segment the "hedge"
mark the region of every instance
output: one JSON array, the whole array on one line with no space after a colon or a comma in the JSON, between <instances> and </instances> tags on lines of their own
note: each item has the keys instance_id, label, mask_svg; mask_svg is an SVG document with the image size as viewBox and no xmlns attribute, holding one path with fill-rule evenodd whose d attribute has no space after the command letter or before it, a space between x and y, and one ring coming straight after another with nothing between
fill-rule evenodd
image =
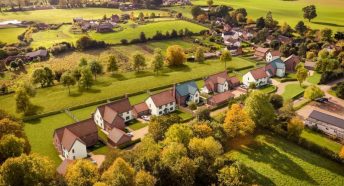
<instances>
[{"instance_id":1,"label":"hedge","mask_svg":"<svg viewBox=\"0 0 344 186\"><path fill-rule=\"evenodd\" d=\"M117 148L122 149L124 149L140 142L141 142L141 138L135 140L133 140L125 143L118 146Z\"/></svg>"},{"instance_id":2,"label":"hedge","mask_svg":"<svg viewBox=\"0 0 344 186\"><path fill-rule=\"evenodd\" d=\"M281 83L286 82L293 81L297 81L297 79L295 78L284 78L280 80Z\"/></svg>"}]
</instances>

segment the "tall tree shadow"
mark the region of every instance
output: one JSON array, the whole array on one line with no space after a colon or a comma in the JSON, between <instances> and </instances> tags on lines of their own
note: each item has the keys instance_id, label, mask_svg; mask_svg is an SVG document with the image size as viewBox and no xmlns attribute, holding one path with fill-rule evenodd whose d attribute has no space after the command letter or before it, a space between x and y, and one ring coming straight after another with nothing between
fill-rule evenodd
<instances>
[{"instance_id":1,"label":"tall tree shadow","mask_svg":"<svg viewBox=\"0 0 344 186\"><path fill-rule=\"evenodd\" d=\"M344 27L344 25L337 24L335 23L321 22L312 22L312 23L320 25L330 26L339 27Z\"/></svg>"}]
</instances>

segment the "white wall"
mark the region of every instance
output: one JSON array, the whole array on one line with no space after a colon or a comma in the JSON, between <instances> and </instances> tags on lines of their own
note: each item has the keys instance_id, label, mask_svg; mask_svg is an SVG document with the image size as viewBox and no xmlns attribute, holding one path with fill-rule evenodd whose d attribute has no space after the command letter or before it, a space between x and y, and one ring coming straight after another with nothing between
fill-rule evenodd
<instances>
[{"instance_id":1,"label":"white wall","mask_svg":"<svg viewBox=\"0 0 344 186\"><path fill-rule=\"evenodd\" d=\"M269 77L264 78L256 80L255 80L250 72L246 73L243 77L243 84L248 87L250 84L252 82L256 84L256 86L260 86L268 84L269 78Z\"/></svg>"},{"instance_id":2,"label":"white wall","mask_svg":"<svg viewBox=\"0 0 344 186\"><path fill-rule=\"evenodd\" d=\"M344 139L344 129L342 129L332 125L330 125L326 123L309 118L305 121L305 125L310 126L308 127L313 127L317 126L318 129L329 135L339 137L337 138Z\"/></svg>"},{"instance_id":3,"label":"white wall","mask_svg":"<svg viewBox=\"0 0 344 186\"><path fill-rule=\"evenodd\" d=\"M200 94L199 91L196 91L194 95L190 95L190 100L196 103L199 103L199 98Z\"/></svg>"},{"instance_id":4,"label":"white wall","mask_svg":"<svg viewBox=\"0 0 344 186\"><path fill-rule=\"evenodd\" d=\"M271 52L268 52L266 56L266 60L267 62L271 62L272 60L272 56Z\"/></svg>"},{"instance_id":5,"label":"white wall","mask_svg":"<svg viewBox=\"0 0 344 186\"><path fill-rule=\"evenodd\" d=\"M285 69L277 69L276 74L276 76L280 77L284 77L285 75Z\"/></svg>"},{"instance_id":6,"label":"white wall","mask_svg":"<svg viewBox=\"0 0 344 186\"><path fill-rule=\"evenodd\" d=\"M82 143L78 140L76 140L73 145L69 152L68 150L63 147L63 155L65 158L73 160L74 159L79 159L87 157L87 150L86 145Z\"/></svg>"},{"instance_id":7,"label":"white wall","mask_svg":"<svg viewBox=\"0 0 344 186\"><path fill-rule=\"evenodd\" d=\"M150 97L145 101L148 106L149 110L150 108L151 114L151 115L155 115L157 116L162 115L167 113L164 113L165 109L167 109L168 113L175 111L176 107L176 103L174 102L171 103L173 104L168 103L170 104L163 105L160 107L156 107L156 106L151 98L152 97Z\"/></svg>"},{"instance_id":8,"label":"white wall","mask_svg":"<svg viewBox=\"0 0 344 186\"><path fill-rule=\"evenodd\" d=\"M97 107L97 109L94 115L94 120L97 125L101 128L104 129L105 125L104 127L104 122L101 116L99 109Z\"/></svg>"},{"instance_id":9,"label":"white wall","mask_svg":"<svg viewBox=\"0 0 344 186\"><path fill-rule=\"evenodd\" d=\"M223 83L225 84L218 84L217 88L217 92L221 93L224 92L228 91L228 82L227 81Z\"/></svg>"},{"instance_id":10,"label":"white wall","mask_svg":"<svg viewBox=\"0 0 344 186\"><path fill-rule=\"evenodd\" d=\"M130 111L122 113L121 117L125 120L125 122L129 121L133 119L132 111L130 109Z\"/></svg>"}]
</instances>

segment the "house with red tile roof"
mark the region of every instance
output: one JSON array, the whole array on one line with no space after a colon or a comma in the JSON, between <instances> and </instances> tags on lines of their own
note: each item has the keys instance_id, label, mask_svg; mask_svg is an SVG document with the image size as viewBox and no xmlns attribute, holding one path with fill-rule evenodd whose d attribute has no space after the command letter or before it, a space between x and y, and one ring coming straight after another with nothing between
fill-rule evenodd
<instances>
[{"instance_id":1,"label":"house with red tile roof","mask_svg":"<svg viewBox=\"0 0 344 186\"><path fill-rule=\"evenodd\" d=\"M291 73L296 71L295 67L296 69L296 67L300 62L300 58L297 56L293 54L294 55L291 55L287 58L283 60L285 64L286 68L286 72Z\"/></svg>"},{"instance_id":2,"label":"house with red tile roof","mask_svg":"<svg viewBox=\"0 0 344 186\"><path fill-rule=\"evenodd\" d=\"M248 87L252 83L256 83L254 84L258 87L265 85L269 83L269 75L266 70L264 66L250 71L243 76L243 84Z\"/></svg>"},{"instance_id":3,"label":"house with red tile roof","mask_svg":"<svg viewBox=\"0 0 344 186\"><path fill-rule=\"evenodd\" d=\"M217 106L220 106L224 104L228 104L227 103L230 99L234 98L234 94L233 94L229 91L221 93L220 93L213 96L209 98L208 97L207 104L215 107Z\"/></svg>"},{"instance_id":4,"label":"house with red tile roof","mask_svg":"<svg viewBox=\"0 0 344 186\"><path fill-rule=\"evenodd\" d=\"M270 48L266 48L258 47L255 49L254 57L258 60L262 60L266 59L266 56L270 50Z\"/></svg>"},{"instance_id":5,"label":"house with red tile roof","mask_svg":"<svg viewBox=\"0 0 344 186\"><path fill-rule=\"evenodd\" d=\"M176 106L175 93L172 89L168 89L159 93L151 95L150 97L145 100L145 102L149 109L151 114L154 115L159 116L161 115L170 113L176 110Z\"/></svg>"},{"instance_id":6,"label":"house with red tile roof","mask_svg":"<svg viewBox=\"0 0 344 186\"><path fill-rule=\"evenodd\" d=\"M148 107L146 103L144 102L137 104L133 106L132 113L135 118L140 118L141 116L150 114L149 108Z\"/></svg>"},{"instance_id":7,"label":"house with red tile roof","mask_svg":"<svg viewBox=\"0 0 344 186\"><path fill-rule=\"evenodd\" d=\"M282 57L281 56L281 55L280 51L276 50L274 51L269 51L266 55L266 59L265 57L266 62L270 62L275 59L278 58Z\"/></svg>"},{"instance_id":8,"label":"house with red tile roof","mask_svg":"<svg viewBox=\"0 0 344 186\"><path fill-rule=\"evenodd\" d=\"M132 111L132 107L130 103L128 98L122 98L124 99L117 100L98 107L97 108L94 114L94 120L97 125L101 128L108 132L112 129L114 128L118 128L119 129L124 130L125 126L125 122L127 122L133 119Z\"/></svg>"},{"instance_id":9,"label":"house with red tile roof","mask_svg":"<svg viewBox=\"0 0 344 186\"><path fill-rule=\"evenodd\" d=\"M53 139L54 139L53 143L58 152L65 158L70 160L79 159L87 157L87 148L95 145L98 141L98 130L95 123L94 124L93 118L91 118L63 127L54 130Z\"/></svg>"},{"instance_id":10,"label":"house with red tile roof","mask_svg":"<svg viewBox=\"0 0 344 186\"><path fill-rule=\"evenodd\" d=\"M111 145L116 146L126 143L130 141L132 137L128 134L122 130L115 128L113 128L109 133L108 137L108 141Z\"/></svg>"},{"instance_id":11,"label":"house with red tile roof","mask_svg":"<svg viewBox=\"0 0 344 186\"><path fill-rule=\"evenodd\" d=\"M233 88L240 85L240 81L235 77L233 77L229 78L226 70L209 76L204 80L204 86L201 91L201 92L206 93L220 93L228 91L231 88Z\"/></svg>"}]
</instances>

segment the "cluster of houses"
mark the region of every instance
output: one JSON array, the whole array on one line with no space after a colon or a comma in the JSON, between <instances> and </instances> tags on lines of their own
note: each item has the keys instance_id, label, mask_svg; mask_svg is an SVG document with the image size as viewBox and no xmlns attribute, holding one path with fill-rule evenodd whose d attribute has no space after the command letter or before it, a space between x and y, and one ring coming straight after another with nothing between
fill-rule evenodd
<instances>
[{"instance_id":1,"label":"cluster of houses","mask_svg":"<svg viewBox=\"0 0 344 186\"><path fill-rule=\"evenodd\" d=\"M286 58L282 59L279 51L271 51L270 48L263 48L259 47L255 49L254 57L259 60L265 60L267 65L250 71L244 75L243 76L243 84L249 88L250 84L254 84L256 87L260 87L266 85L270 83L270 78L273 77L284 77L286 73L290 73L295 72L295 68L300 61L299 57L295 55L292 55Z\"/></svg>"},{"instance_id":2,"label":"cluster of houses","mask_svg":"<svg viewBox=\"0 0 344 186\"><path fill-rule=\"evenodd\" d=\"M158 93L150 95L144 102L135 105L131 105L129 99L126 97L122 99L105 104L97 107L94 113L90 118L55 130L53 136L54 140L53 142L60 155L65 159L73 160L87 157L87 148L95 145L99 141L98 132L98 128L102 130L107 136L107 143L113 146L117 146L131 141L132 135L126 132L126 123L134 119L149 115L159 116L173 112L179 107L187 107L190 102L199 103L204 99L209 106L217 106L228 102L228 100L234 97L230 90L240 86L240 81L235 77L228 77L227 71L223 71L212 75L204 79L204 86L199 90L195 82L191 81L174 85L172 89L168 89ZM213 94L208 98L202 98L201 93Z\"/></svg>"},{"instance_id":3,"label":"cluster of houses","mask_svg":"<svg viewBox=\"0 0 344 186\"><path fill-rule=\"evenodd\" d=\"M90 30L95 30L96 32L103 33L113 32L113 28L117 26L118 22L120 22L120 18L118 15L114 14L108 18L104 19L92 20L86 20L80 17L74 18L73 19L73 25L72 29L76 30L80 29L82 32L86 32Z\"/></svg>"},{"instance_id":4,"label":"cluster of houses","mask_svg":"<svg viewBox=\"0 0 344 186\"><path fill-rule=\"evenodd\" d=\"M226 24L222 26L224 27L223 28L221 36L223 40L224 45L226 46L227 50L229 50L233 56L240 55L242 54L242 50L241 46L243 41L247 42L251 40L254 36L253 31L252 33L251 29L246 28L242 28L236 27L238 28L232 28L230 25Z\"/></svg>"}]
</instances>

